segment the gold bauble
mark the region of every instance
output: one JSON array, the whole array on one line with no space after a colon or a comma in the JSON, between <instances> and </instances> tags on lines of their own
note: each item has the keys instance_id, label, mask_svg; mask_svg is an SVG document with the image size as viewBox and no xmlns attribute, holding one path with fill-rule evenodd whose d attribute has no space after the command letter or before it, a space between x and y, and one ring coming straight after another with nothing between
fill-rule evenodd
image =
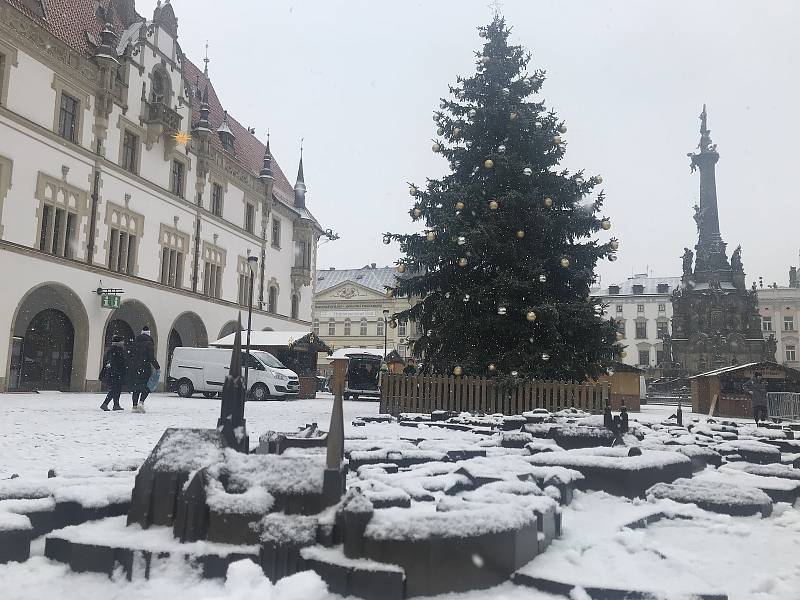
<instances>
[{"instance_id":1,"label":"gold bauble","mask_svg":"<svg viewBox=\"0 0 800 600\"><path fill-rule=\"evenodd\" d=\"M567 132L567 128L566 126L562 124L558 129L559 132L563 134Z\"/></svg>"},{"instance_id":2,"label":"gold bauble","mask_svg":"<svg viewBox=\"0 0 800 600\"><path fill-rule=\"evenodd\" d=\"M543 201L545 206L549 208L550 207L552 207L553 203L553 202L552 198L548 197L545 197Z\"/></svg>"},{"instance_id":3,"label":"gold bauble","mask_svg":"<svg viewBox=\"0 0 800 600\"><path fill-rule=\"evenodd\" d=\"M422 213L421 209L419 208L415 208L413 211L414 216L416 217L420 217Z\"/></svg>"},{"instance_id":4,"label":"gold bauble","mask_svg":"<svg viewBox=\"0 0 800 600\"><path fill-rule=\"evenodd\" d=\"M386 291L386 296L390 298L394 296L394 289L392 288L388 288Z\"/></svg>"},{"instance_id":5,"label":"gold bauble","mask_svg":"<svg viewBox=\"0 0 800 600\"><path fill-rule=\"evenodd\" d=\"M623 333L621 332L617 332L616 337L617 340L620 341L624 339L625 337Z\"/></svg>"},{"instance_id":6,"label":"gold bauble","mask_svg":"<svg viewBox=\"0 0 800 600\"><path fill-rule=\"evenodd\" d=\"M491 58L487 56L485 56L481 58L481 62L482 64L487 65L491 62Z\"/></svg>"},{"instance_id":7,"label":"gold bauble","mask_svg":"<svg viewBox=\"0 0 800 600\"><path fill-rule=\"evenodd\" d=\"M515 112L511 112L509 116L510 118L510 120L515 121L518 117L518 113Z\"/></svg>"},{"instance_id":8,"label":"gold bauble","mask_svg":"<svg viewBox=\"0 0 800 600\"><path fill-rule=\"evenodd\" d=\"M460 128L454 128L452 132L453 137L457 137L460 133Z\"/></svg>"},{"instance_id":9,"label":"gold bauble","mask_svg":"<svg viewBox=\"0 0 800 600\"><path fill-rule=\"evenodd\" d=\"M531 310L527 312L526 317L528 321L532 322L536 320L537 316L535 312Z\"/></svg>"},{"instance_id":10,"label":"gold bauble","mask_svg":"<svg viewBox=\"0 0 800 600\"><path fill-rule=\"evenodd\" d=\"M429 241L434 241L436 237L436 236L435 232L431 231L429 231L426 235L426 239Z\"/></svg>"},{"instance_id":11,"label":"gold bauble","mask_svg":"<svg viewBox=\"0 0 800 600\"><path fill-rule=\"evenodd\" d=\"M463 374L463 370L462 367L458 366L455 366L453 370L453 374L456 376L460 376Z\"/></svg>"},{"instance_id":12,"label":"gold bauble","mask_svg":"<svg viewBox=\"0 0 800 600\"><path fill-rule=\"evenodd\" d=\"M595 177L595 180L597 184L602 184L603 182L603 177L598 175L598 176Z\"/></svg>"},{"instance_id":13,"label":"gold bauble","mask_svg":"<svg viewBox=\"0 0 800 600\"><path fill-rule=\"evenodd\" d=\"M393 329L397 328L398 323L394 320L390 320L392 321L389 321L389 327Z\"/></svg>"},{"instance_id":14,"label":"gold bauble","mask_svg":"<svg viewBox=\"0 0 800 600\"><path fill-rule=\"evenodd\" d=\"M499 204L496 200L492 200L489 204L489 208L493 211L498 209L499 208Z\"/></svg>"},{"instance_id":15,"label":"gold bauble","mask_svg":"<svg viewBox=\"0 0 800 600\"><path fill-rule=\"evenodd\" d=\"M614 250L618 250L619 248L619 242L616 240L612 240L610 244L611 249Z\"/></svg>"},{"instance_id":16,"label":"gold bauble","mask_svg":"<svg viewBox=\"0 0 800 600\"><path fill-rule=\"evenodd\" d=\"M553 143L557 145L561 144L561 142L562 140L560 135L557 135L553 136Z\"/></svg>"},{"instance_id":17,"label":"gold bauble","mask_svg":"<svg viewBox=\"0 0 800 600\"><path fill-rule=\"evenodd\" d=\"M440 143L434 142L431 147L433 152L439 152L441 149Z\"/></svg>"},{"instance_id":18,"label":"gold bauble","mask_svg":"<svg viewBox=\"0 0 800 600\"><path fill-rule=\"evenodd\" d=\"M607 230L611 229L611 224L609 219L604 219L601 221L601 225L602 229Z\"/></svg>"},{"instance_id":19,"label":"gold bauble","mask_svg":"<svg viewBox=\"0 0 800 600\"><path fill-rule=\"evenodd\" d=\"M619 355L621 358L625 358L627 355L628 354L624 351L621 351Z\"/></svg>"},{"instance_id":20,"label":"gold bauble","mask_svg":"<svg viewBox=\"0 0 800 600\"><path fill-rule=\"evenodd\" d=\"M465 207L464 203L462 201L458 201L455 205L456 210L463 210Z\"/></svg>"},{"instance_id":21,"label":"gold bauble","mask_svg":"<svg viewBox=\"0 0 800 600\"><path fill-rule=\"evenodd\" d=\"M467 266L468 262L466 258L463 257L458 260L458 266L463 267Z\"/></svg>"},{"instance_id":22,"label":"gold bauble","mask_svg":"<svg viewBox=\"0 0 800 600\"><path fill-rule=\"evenodd\" d=\"M411 186L409 189L409 195L414 196L418 193L418 189L414 186Z\"/></svg>"},{"instance_id":23,"label":"gold bauble","mask_svg":"<svg viewBox=\"0 0 800 600\"><path fill-rule=\"evenodd\" d=\"M495 372L496 370L496 365L492 363L488 365L488 368L489 372Z\"/></svg>"},{"instance_id":24,"label":"gold bauble","mask_svg":"<svg viewBox=\"0 0 800 600\"><path fill-rule=\"evenodd\" d=\"M444 129L440 127L438 127L436 134L440 136L444 134Z\"/></svg>"},{"instance_id":25,"label":"gold bauble","mask_svg":"<svg viewBox=\"0 0 800 600\"><path fill-rule=\"evenodd\" d=\"M516 233L516 237L519 239L523 239L525 236L525 231L523 230L518 230Z\"/></svg>"},{"instance_id":26,"label":"gold bauble","mask_svg":"<svg viewBox=\"0 0 800 600\"><path fill-rule=\"evenodd\" d=\"M487 169L492 169L494 165L494 164L493 160L489 159L487 159L484 163L484 167Z\"/></svg>"},{"instance_id":27,"label":"gold bauble","mask_svg":"<svg viewBox=\"0 0 800 600\"><path fill-rule=\"evenodd\" d=\"M560 261L560 265L564 268L568 268L570 265L570 261L567 257L563 257Z\"/></svg>"},{"instance_id":28,"label":"gold bauble","mask_svg":"<svg viewBox=\"0 0 800 600\"><path fill-rule=\"evenodd\" d=\"M405 265L401 264L400 263L397 267L397 271L400 273L404 273L406 272L406 268Z\"/></svg>"}]
</instances>

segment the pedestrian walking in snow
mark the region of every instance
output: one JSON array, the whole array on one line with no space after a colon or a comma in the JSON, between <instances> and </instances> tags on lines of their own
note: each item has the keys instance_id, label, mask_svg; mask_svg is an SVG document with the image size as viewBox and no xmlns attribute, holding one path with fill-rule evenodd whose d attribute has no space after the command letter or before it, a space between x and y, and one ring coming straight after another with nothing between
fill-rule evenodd
<instances>
[{"instance_id":1,"label":"pedestrian walking in snow","mask_svg":"<svg viewBox=\"0 0 800 600\"><path fill-rule=\"evenodd\" d=\"M155 349L153 340L150 334L149 327L145 325L140 333L135 339L130 368L131 376L133 412L145 413L144 403L150 392L148 382L154 369L161 369L155 358Z\"/></svg>"},{"instance_id":2,"label":"pedestrian walking in snow","mask_svg":"<svg viewBox=\"0 0 800 600\"><path fill-rule=\"evenodd\" d=\"M768 412L767 407L767 385L759 372L755 372L750 380L743 385L744 390L751 396L753 411L753 417L757 426L760 421L766 421Z\"/></svg>"},{"instance_id":3,"label":"pedestrian walking in snow","mask_svg":"<svg viewBox=\"0 0 800 600\"><path fill-rule=\"evenodd\" d=\"M123 383L126 371L126 355L123 338L116 334L112 339L112 344L103 357L103 365L100 375L100 380L105 382L108 387L108 392L106 397L100 408L105 411L109 410L108 406L109 402L113 401L113 410L123 410L119 403Z\"/></svg>"}]
</instances>

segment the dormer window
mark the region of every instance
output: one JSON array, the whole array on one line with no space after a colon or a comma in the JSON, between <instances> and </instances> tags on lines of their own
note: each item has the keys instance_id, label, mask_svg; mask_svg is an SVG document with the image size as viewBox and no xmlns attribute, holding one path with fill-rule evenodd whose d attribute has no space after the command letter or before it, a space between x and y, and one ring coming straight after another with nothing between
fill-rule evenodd
<instances>
[{"instance_id":1,"label":"dormer window","mask_svg":"<svg viewBox=\"0 0 800 600\"><path fill-rule=\"evenodd\" d=\"M227 112L226 110L222 122L217 130L218 135L224 150L234 155L235 151L234 143L235 136L229 126Z\"/></svg>"},{"instance_id":2,"label":"dormer window","mask_svg":"<svg viewBox=\"0 0 800 600\"><path fill-rule=\"evenodd\" d=\"M632 290L634 295L640 295L644 294L644 286L641 284L636 284L632 286Z\"/></svg>"},{"instance_id":3,"label":"dormer window","mask_svg":"<svg viewBox=\"0 0 800 600\"><path fill-rule=\"evenodd\" d=\"M665 283L659 283L657 286L657 292L660 294L664 294L668 293L669 289L669 285Z\"/></svg>"},{"instance_id":4,"label":"dormer window","mask_svg":"<svg viewBox=\"0 0 800 600\"><path fill-rule=\"evenodd\" d=\"M617 285L613 285L609 286L608 291L609 295L619 295L620 291L620 287Z\"/></svg>"}]
</instances>

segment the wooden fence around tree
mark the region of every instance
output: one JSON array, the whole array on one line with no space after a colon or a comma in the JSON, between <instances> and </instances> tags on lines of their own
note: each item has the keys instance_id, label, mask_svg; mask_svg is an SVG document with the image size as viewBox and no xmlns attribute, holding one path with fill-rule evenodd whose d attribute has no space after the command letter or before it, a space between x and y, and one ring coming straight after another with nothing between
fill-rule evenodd
<instances>
[{"instance_id":1,"label":"wooden fence around tree","mask_svg":"<svg viewBox=\"0 0 800 600\"><path fill-rule=\"evenodd\" d=\"M501 387L492 380L481 377L409 376L398 374L383 374L381 390L380 413L396 415L403 413L430 413L437 410L493 414L498 413L513 415L540 408L553 412L572 407L592 413L601 413L611 394L611 383L573 383L558 381L522 380L514 387Z\"/></svg>"}]
</instances>

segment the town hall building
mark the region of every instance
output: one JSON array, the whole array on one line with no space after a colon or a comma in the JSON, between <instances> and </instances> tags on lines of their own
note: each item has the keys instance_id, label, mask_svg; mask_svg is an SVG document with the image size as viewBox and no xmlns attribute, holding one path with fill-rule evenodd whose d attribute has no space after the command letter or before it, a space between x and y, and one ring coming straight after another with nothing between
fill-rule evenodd
<instances>
[{"instance_id":1,"label":"town hall building","mask_svg":"<svg viewBox=\"0 0 800 600\"><path fill-rule=\"evenodd\" d=\"M150 20L137 14L133 0L0 0L0 281L0 390L96 390L104 350L117 333L129 341L147 324L151 330L164 380L174 346L204 346L235 330L238 311L246 315L252 272L253 329L283 330L311 329L317 242L324 231L308 209L301 155L296 183L291 184L266 145L225 110L206 68L199 68L181 51L177 19L170 3L159 4Z\"/></svg>"}]
</instances>

